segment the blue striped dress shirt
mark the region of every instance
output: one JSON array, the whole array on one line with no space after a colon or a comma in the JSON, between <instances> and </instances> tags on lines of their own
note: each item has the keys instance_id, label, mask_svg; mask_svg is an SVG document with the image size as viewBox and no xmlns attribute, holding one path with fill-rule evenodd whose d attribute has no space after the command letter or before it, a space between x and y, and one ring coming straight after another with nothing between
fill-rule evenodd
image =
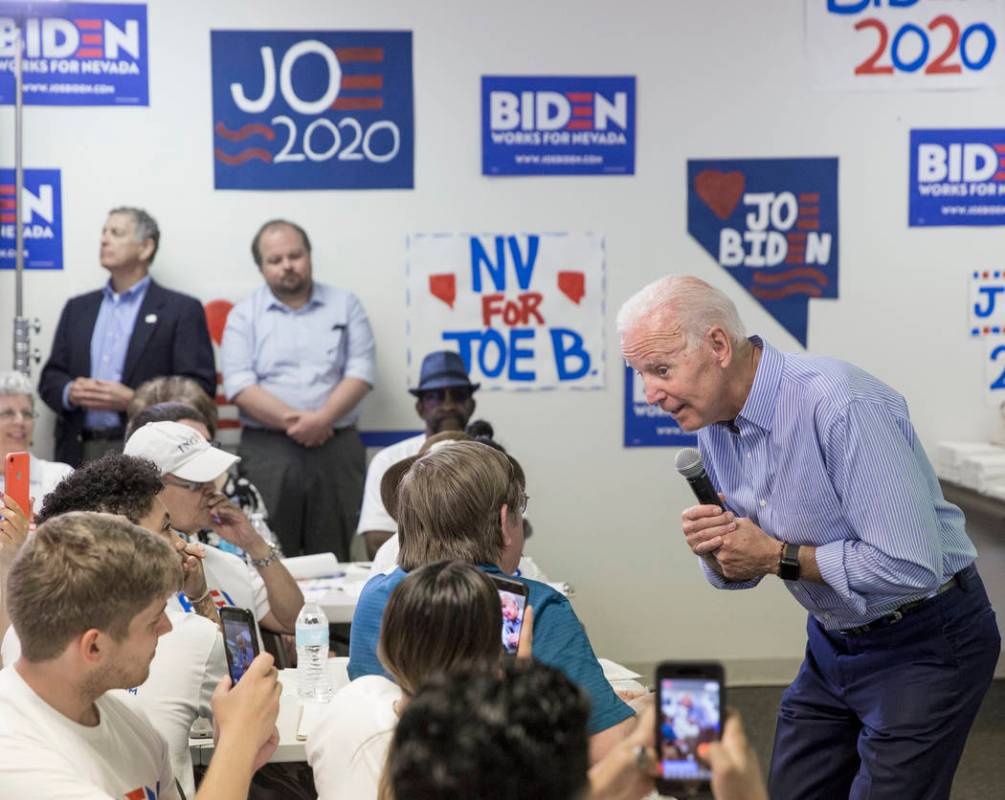
<instances>
[{"instance_id":1,"label":"blue striped dress shirt","mask_svg":"<svg viewBox=\"0 0 1005 800\"><path fill-rule=\"evenodd\" d=\"M834 358L781 353L757 337L750 338L763 351L750 392L734 423L716 423L698 431L698 440L707 472L735 515L749 518L770 535L784 542L816 546L816 559L826 586L804 580L785 583L796 599L828 630L855 627L877 618L910 601L929 596L944 582L976 559L976 550L966 534L963 513L944 499L939 484L910 420L905 399L865 371ZM709 581L718 588L741 589L753 587L760 581L729 582L701 562Z\"/></svg>"},{"instance_id":2,"label":"blue striped dress shirt","mask_svg":"<svg viewBox=\"0 0 1005 800\"><path fill-rule=\"evenodd\" d=\"M103 297L92 335L90 352L91 356L91 378L121 382L128 348L139 311L151 281L148 275L122 293L115 294L110 280L102 290ZM122 425L120 413L112 411L85 410L84 427L88 429L116 428Z\"/></svg>"}]
</instances>

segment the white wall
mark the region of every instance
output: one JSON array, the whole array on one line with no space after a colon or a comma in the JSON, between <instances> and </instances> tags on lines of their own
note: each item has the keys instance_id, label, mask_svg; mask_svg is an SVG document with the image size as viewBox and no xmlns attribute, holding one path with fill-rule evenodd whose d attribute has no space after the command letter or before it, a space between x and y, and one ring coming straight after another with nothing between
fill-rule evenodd
<instances>
[{"instance_id":1,"label":"white wall","mask_svg":"<svg viewBox=\"0 0 1005 800\"><path fill-rule=\"evenodd\" d=\"M409 232L593 230L607 235L608 389L597 392L481 394L478 409L527 468L536 535L528 549L549 572L576 585L575 603L599 652L629 662L699 656L773 661L788 670L804 649L803 613L774 580L746 594L718 593L707 587L679 532L679 511L693 500L672 466L674 450L622 448L622 371L612 319L619 303L644 283L671 270L695 273L730 292L750 328L784 350L799 346L686 235L685 169L688 157L840 156L840 300L810 303L809 348L854 361L905 393L924 442L985 436L996 421L981 399L983 346L963 337L967 269L1000 265L1001 233L994 228L906 229L909 128L1000 126L1002 93L820 93L810 89L803 62L802 4L787 0L608 3L602 0L484 3L457 0L393 1L152 0L149 4L150 108L27 108L26 166L62 168L66 270L28 276L27 309L45 325L36 343L45 355L64 299L99 285L98 234L108 208L120 204L142 205L159 218L164 240L153 271L158 281L206 299L252 289L259 280L248 250L251 234L264 219L282 214L303 223L314 240L316 277L354 290L368 310L379 341L379 387L365 402L363 426L371 430L419 427L405 386L404 241ZM214 28L405 29L414 31L416 166L414 191L222 192L213 191L209 31ZM481 74L637 74L637 176L487 180L480 175L479 83ZM9 363L13 275L0 274L0 363ZM0 164L12 166L12 113L0 110Z\"/></svg>"}]
</instances>

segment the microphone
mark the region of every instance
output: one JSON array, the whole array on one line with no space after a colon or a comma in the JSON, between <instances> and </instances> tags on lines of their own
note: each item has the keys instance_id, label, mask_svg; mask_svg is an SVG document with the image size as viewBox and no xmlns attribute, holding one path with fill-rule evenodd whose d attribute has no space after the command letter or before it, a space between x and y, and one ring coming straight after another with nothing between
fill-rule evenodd
<instances>
[{"instance_id":1,"label":"microphone","mask_svg":"<svg viewBox=\"0 0 1005 800\"><path fill-rule=\"evenodd\" d=\"M688 447L680 449L675 460L676 469L689 483L696 497L701 504L722 506L722 502L705 470L700 452L697 448Z\"/></svg>"}]
</instances>

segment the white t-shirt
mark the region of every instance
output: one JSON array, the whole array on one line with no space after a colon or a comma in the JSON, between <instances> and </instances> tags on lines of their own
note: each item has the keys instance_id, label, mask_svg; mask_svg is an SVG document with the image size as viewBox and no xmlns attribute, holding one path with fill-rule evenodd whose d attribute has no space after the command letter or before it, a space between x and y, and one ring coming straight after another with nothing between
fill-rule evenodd
<instances>
[{"instance_id":1,"label":"white t-shirt","mask_svg":"<svg viewBox=\"0 0 1005 800\"><path fill-rule=\"evenodd\" d=\"M159 639L148 679L140 686L130 690L114 690L104 695L122 697L135 696L134 702L146 715L153 727L167 741L173 774L177 777L187 798L193 798L195 794L193 768L189 746L189 732L196 717L212 718L211 697L216 687L227 671L223 639L216 625L203 617L168 608L168 616L174 628ZM21 655L20 643L12 626L5 635L0 653L6 666L12 665Z\"/></svg>"},{"instance_id":2,"label":"white t-shirt","mask_svg":"<svg viewBox=\"0 0 1005 800\"><path fill-rule=\"evenodd\" d=\"M400 549L400 544L397 536L393 536L381 545L374 557L371 567L371 574L388 574L396 568ZM520 577L526 578L544 582L548 581L547 577L530 557L524 556L520 560L518 567Z\"/></svg>"},{"instance_id":3,"label":"white t-shirt","mask_svg":"<svg viewBox=\"0 0 1005 800\"><path fill-rule=\"evenodd\" d=\"M376 797L389 746L398 719L393 704L402 697L401 688L383 676L370 675L358 678L342 688L334 695L323 717L309 734L305 744L307 760L313 771L319 800L340 800L347 797L356 800L371 800Z\"/></svg>"},{"instance_id":4,"label":"white t-shirt","mask_svg":"<svg viewBox=\"0 0 1005 800\"><path fill-rule=\"evenodd\" d=\"M380 492L381 481L385 473L393 464L417 454L426 440L426 434L424 433L406 439L384 448L374 455L369 465L366 477L362 504L357 532L376 531L397 532L397 525L385 509Z\"/></svg>"},{"instance_id":5,"label":"white t-shirt","mask_svg":"<svg viewBox=\"0 0 1005 800\"><path fill-rule=\"evenodd\" d=\"M39 697L24 681L12 665L0 671L0 798L41 800L179 800L166 743L141 713L126 699L105 694L95 702L99 715L99 724L93 727L84 726L64 716Z\"/></svg>"},{"instance_id":6,"label":"white t-shirt","mask_svg":"<svg viewBox=\"0 0 1005 800\"><path fill-rule=\"evenodd\" d=\"M37 458L30 454L29 473L29 480L30 496L34 498L34 509L36 513L41 510L46 497L61 480L73 472L73 468L69 465L61 462L52 462ZM5 490L5 477L0 470L0 495Z\"/></svg>"}]
</instances>

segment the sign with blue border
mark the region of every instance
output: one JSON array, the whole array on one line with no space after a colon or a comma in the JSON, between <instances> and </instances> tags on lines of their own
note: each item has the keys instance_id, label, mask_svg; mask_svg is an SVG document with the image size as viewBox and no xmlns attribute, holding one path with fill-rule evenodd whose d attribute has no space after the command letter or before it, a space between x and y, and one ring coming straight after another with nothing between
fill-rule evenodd
<instances>
[{"instance_id":1,"label":"sign with blue border","mask_svg":"<svg viewBox=\"0 0 1005 800\"><path fill-rule=\"evenodd\" d=\"M412 52L412 34L408 31L211 31L211 41L215 188L220 189L367 189L412 188L414 155Z\"/></svg>"},{"instance_id":2,"label":"sign with blue border","mask_svg":"<svg viewBox=\"0 0 1005 800\"><path fill-rule=\"evenodd\" d=\"M149 104L147 38L147 8L145 4L106 4L76 3L58 4L46 12L44 3L34 3L38 16L30 16L24 22L23 43L23 96L25 104L66 106L125 105L145 106ZM0 3L0 104L14 103L15 84L13 70L17 25L15 20L17 4Z\"/></svg>"},{"instance_id":3,"label":"sign with blue border","mask_svg":"<svg viewBox=\"0 0 1005 800\"><path fill-rule=\"evenodd\" d=\"M635 77L560 77L482 76L482 131L483 175L632 175L635 170Z\"/></svg>"},{"instance_id":4,"label":"sign with blue border","mask_svg":"<svg viewBox=\"0 0 1005 800\"><path fill-rule=\"evenodd\" d=\"M1005 225L1005 129L917 129L910 132L909 226L982 226Z\"/></svg>"},{"instance_id":5,"label":"sign with blue border","mask_svg":"<svg viewBox=\"0 0 1005 800\"><path fill-rule=\"evenodd\" d=\"M834 158L772 158L768 159L688 160L688 233L804 347L807 343L808 309L810 298L838 298L838 160Z\"/></svg>"},{"instance_id":6,"label":"sign with blue border","mask_svg":"<svg viewBox=\"0 0 1005 800\"><path fill-rule=\"evenodd\" d=\"M21 208L25 253L25 268L37 270L63 270L61 188L60 171L56 169L25 169ZM13 169L0 169L0 269L14 269L16 252L15 205L15 178Z\"/></svg>"},{"instance_id":7,"label":"sign with blue border","mask_svg":"<svg viewBox=\"0 0 1005 800\"><path fill-rule=\"evenodd\" d=\"M646 402L643 380L636 372L626 365L624 385L624 447L639 447L662 446L676 447L697 446L697 434L685 432L679 427L671 415L655 405L650 405Z\"/></svg>"}]
</instances>

